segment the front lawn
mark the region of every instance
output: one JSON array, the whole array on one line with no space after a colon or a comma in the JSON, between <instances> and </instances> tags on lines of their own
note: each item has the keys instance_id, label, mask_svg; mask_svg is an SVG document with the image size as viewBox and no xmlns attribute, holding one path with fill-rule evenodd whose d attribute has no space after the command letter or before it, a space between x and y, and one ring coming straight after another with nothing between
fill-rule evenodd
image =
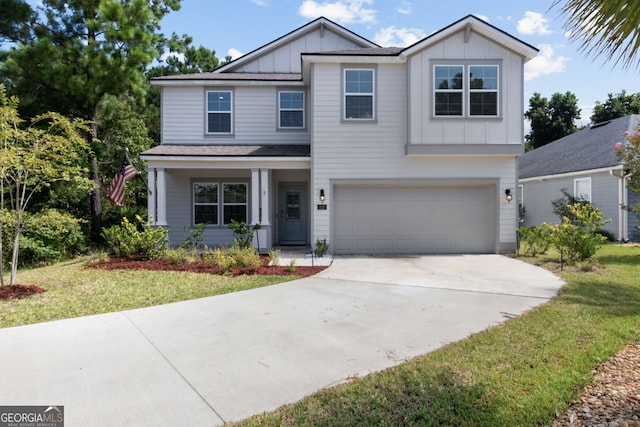
<instances>
[{"instance_id":1,"label":"front lawn","mask_svg":"<svg viewBox=\"0 0 640 427\"><path fill-rule=\"evenodd\" d=\"M562 413L591 379L593 369L621 349L624 344L640 341L640 246L609 245L602 248L595 258L602 265L587 273L569 268L559 274L567 283L557 298L519 317L396 367L317 393L269 414L259 415L237 424L244 426L318 425L325 426L413 425L428 426L523 426L549 425L557 413ZM551 266L551 257L543 257L532 261Z\"/></svg>"},{"instance_id":2,"label":"front lawn","mask_svg":"<svg viewBox=\"0 0 640 427\"><path fill-rule=\"evenodd\" d=\"M18 272L18 284L35 285L45 288L46 292L21 299L0 300L0 327L7 327L144 307L222 294L266 286L298 278L298 276L275 276L244 275L233 277L222 275L167 271L127 270L109 270L86 268L90 258L84 257L51 266Z\"/></svg>"}]
</instances>

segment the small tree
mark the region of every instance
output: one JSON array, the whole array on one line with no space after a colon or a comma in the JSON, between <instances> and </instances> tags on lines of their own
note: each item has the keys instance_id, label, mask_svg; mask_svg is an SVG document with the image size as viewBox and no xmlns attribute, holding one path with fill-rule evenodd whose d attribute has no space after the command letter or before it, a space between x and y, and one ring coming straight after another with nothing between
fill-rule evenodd
<instances>
[{"instance_id":1,"label":"small tree","mask_svg":"<svg viewBox=\"0 0 640 427\"><path fill-rule=\"evenodd\" d=\"M625 132L626 144L618 143L615 148L617 151L618 157L625 165L625 173L628 187L634 192L640 194L640 132L637 131L633 133ZM630 211L640 215L640 202L634 205L625 207Z\"/></svg>"},{"instance_id":2,"label":"small tree","mask_svg":"<svg viewBox=\"0 0 640 427\"><path fill-rule=\"evenodd\" d=\"M86 125L83 121L69 119L57 113L48 113L36 116L27 126L18 114L18 98L7 98L4 86L0 85L0 142L3 148L0 154L0 177L2 198L1 202L4 207L5 190L9 199L10 209L14 218L13 242L12 249L10 285L15 285L18 262L18 255L21 231L24 225L23 218L26 210L33 196L57 182L64 182L68 185L89 191L93 188L93 182L84 176L88 172L81 165L79 152L88 148L86 142L81 133L87 131ZM0 223L0 242L2 230L2 223Z\"/></svg>"}]
</instances>

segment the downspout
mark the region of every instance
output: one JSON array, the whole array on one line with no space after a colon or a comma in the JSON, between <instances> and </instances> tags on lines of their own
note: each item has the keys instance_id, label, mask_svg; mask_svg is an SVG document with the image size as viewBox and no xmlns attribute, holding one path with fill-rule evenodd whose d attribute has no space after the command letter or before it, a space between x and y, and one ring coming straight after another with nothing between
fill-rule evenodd
<instances>
[{"instance_id":1,"label":"downspout","mask_svg":"<svg viewBox=\"0 0 640 427\"><path fill-rule=\"evenodd\" d=\"M627 188L626 183L628 178L632 177L632 173L625 174L623 169L622 175L616 174L612 168L609 172L611 176L615 176L620 180L618 188L618 199L619 203L618 214L618 240L622 242L628 242L628 214L625 212L628 200L627 195Z\"/></svg>"}]
</instances>

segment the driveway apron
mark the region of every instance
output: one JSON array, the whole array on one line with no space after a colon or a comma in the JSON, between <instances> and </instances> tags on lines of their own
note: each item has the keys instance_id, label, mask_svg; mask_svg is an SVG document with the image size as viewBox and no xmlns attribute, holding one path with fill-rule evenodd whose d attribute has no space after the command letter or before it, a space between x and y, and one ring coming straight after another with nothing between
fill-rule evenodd
<instances>
[{"instance_id":1,"label":"driveway apron","mask_svg":"<svg viewBox=\"0 0 640 427\"><path fill-rule=\"evenodd\" d=\"M0 405L64 405L66 426L171 426L180 425L203 426L222 425L296 401L320 389L402 363L407 360L473 334L541 304L556 295L563 282L548 271L499 255L368 257L339 257L328 269L312 277L253 290L135 310L0 329Z\"/></svg>"}]
</instances>

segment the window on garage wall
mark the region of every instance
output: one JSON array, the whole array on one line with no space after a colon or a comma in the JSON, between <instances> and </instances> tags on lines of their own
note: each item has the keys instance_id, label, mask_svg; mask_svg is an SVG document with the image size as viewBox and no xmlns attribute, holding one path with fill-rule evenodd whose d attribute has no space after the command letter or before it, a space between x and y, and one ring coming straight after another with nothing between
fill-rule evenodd
<instances>
[{"instance_id":1,"label":"window on garage wall","mask_svg":"<svg viewBox=\"0 0 640 427\"><path fill-rule=\"evenodd\" d=\"M586 200L587 201L592 202L591 185L591 177L587 178L574 179L574 197L580 199Z\"/></svg>"}]
</instances>

